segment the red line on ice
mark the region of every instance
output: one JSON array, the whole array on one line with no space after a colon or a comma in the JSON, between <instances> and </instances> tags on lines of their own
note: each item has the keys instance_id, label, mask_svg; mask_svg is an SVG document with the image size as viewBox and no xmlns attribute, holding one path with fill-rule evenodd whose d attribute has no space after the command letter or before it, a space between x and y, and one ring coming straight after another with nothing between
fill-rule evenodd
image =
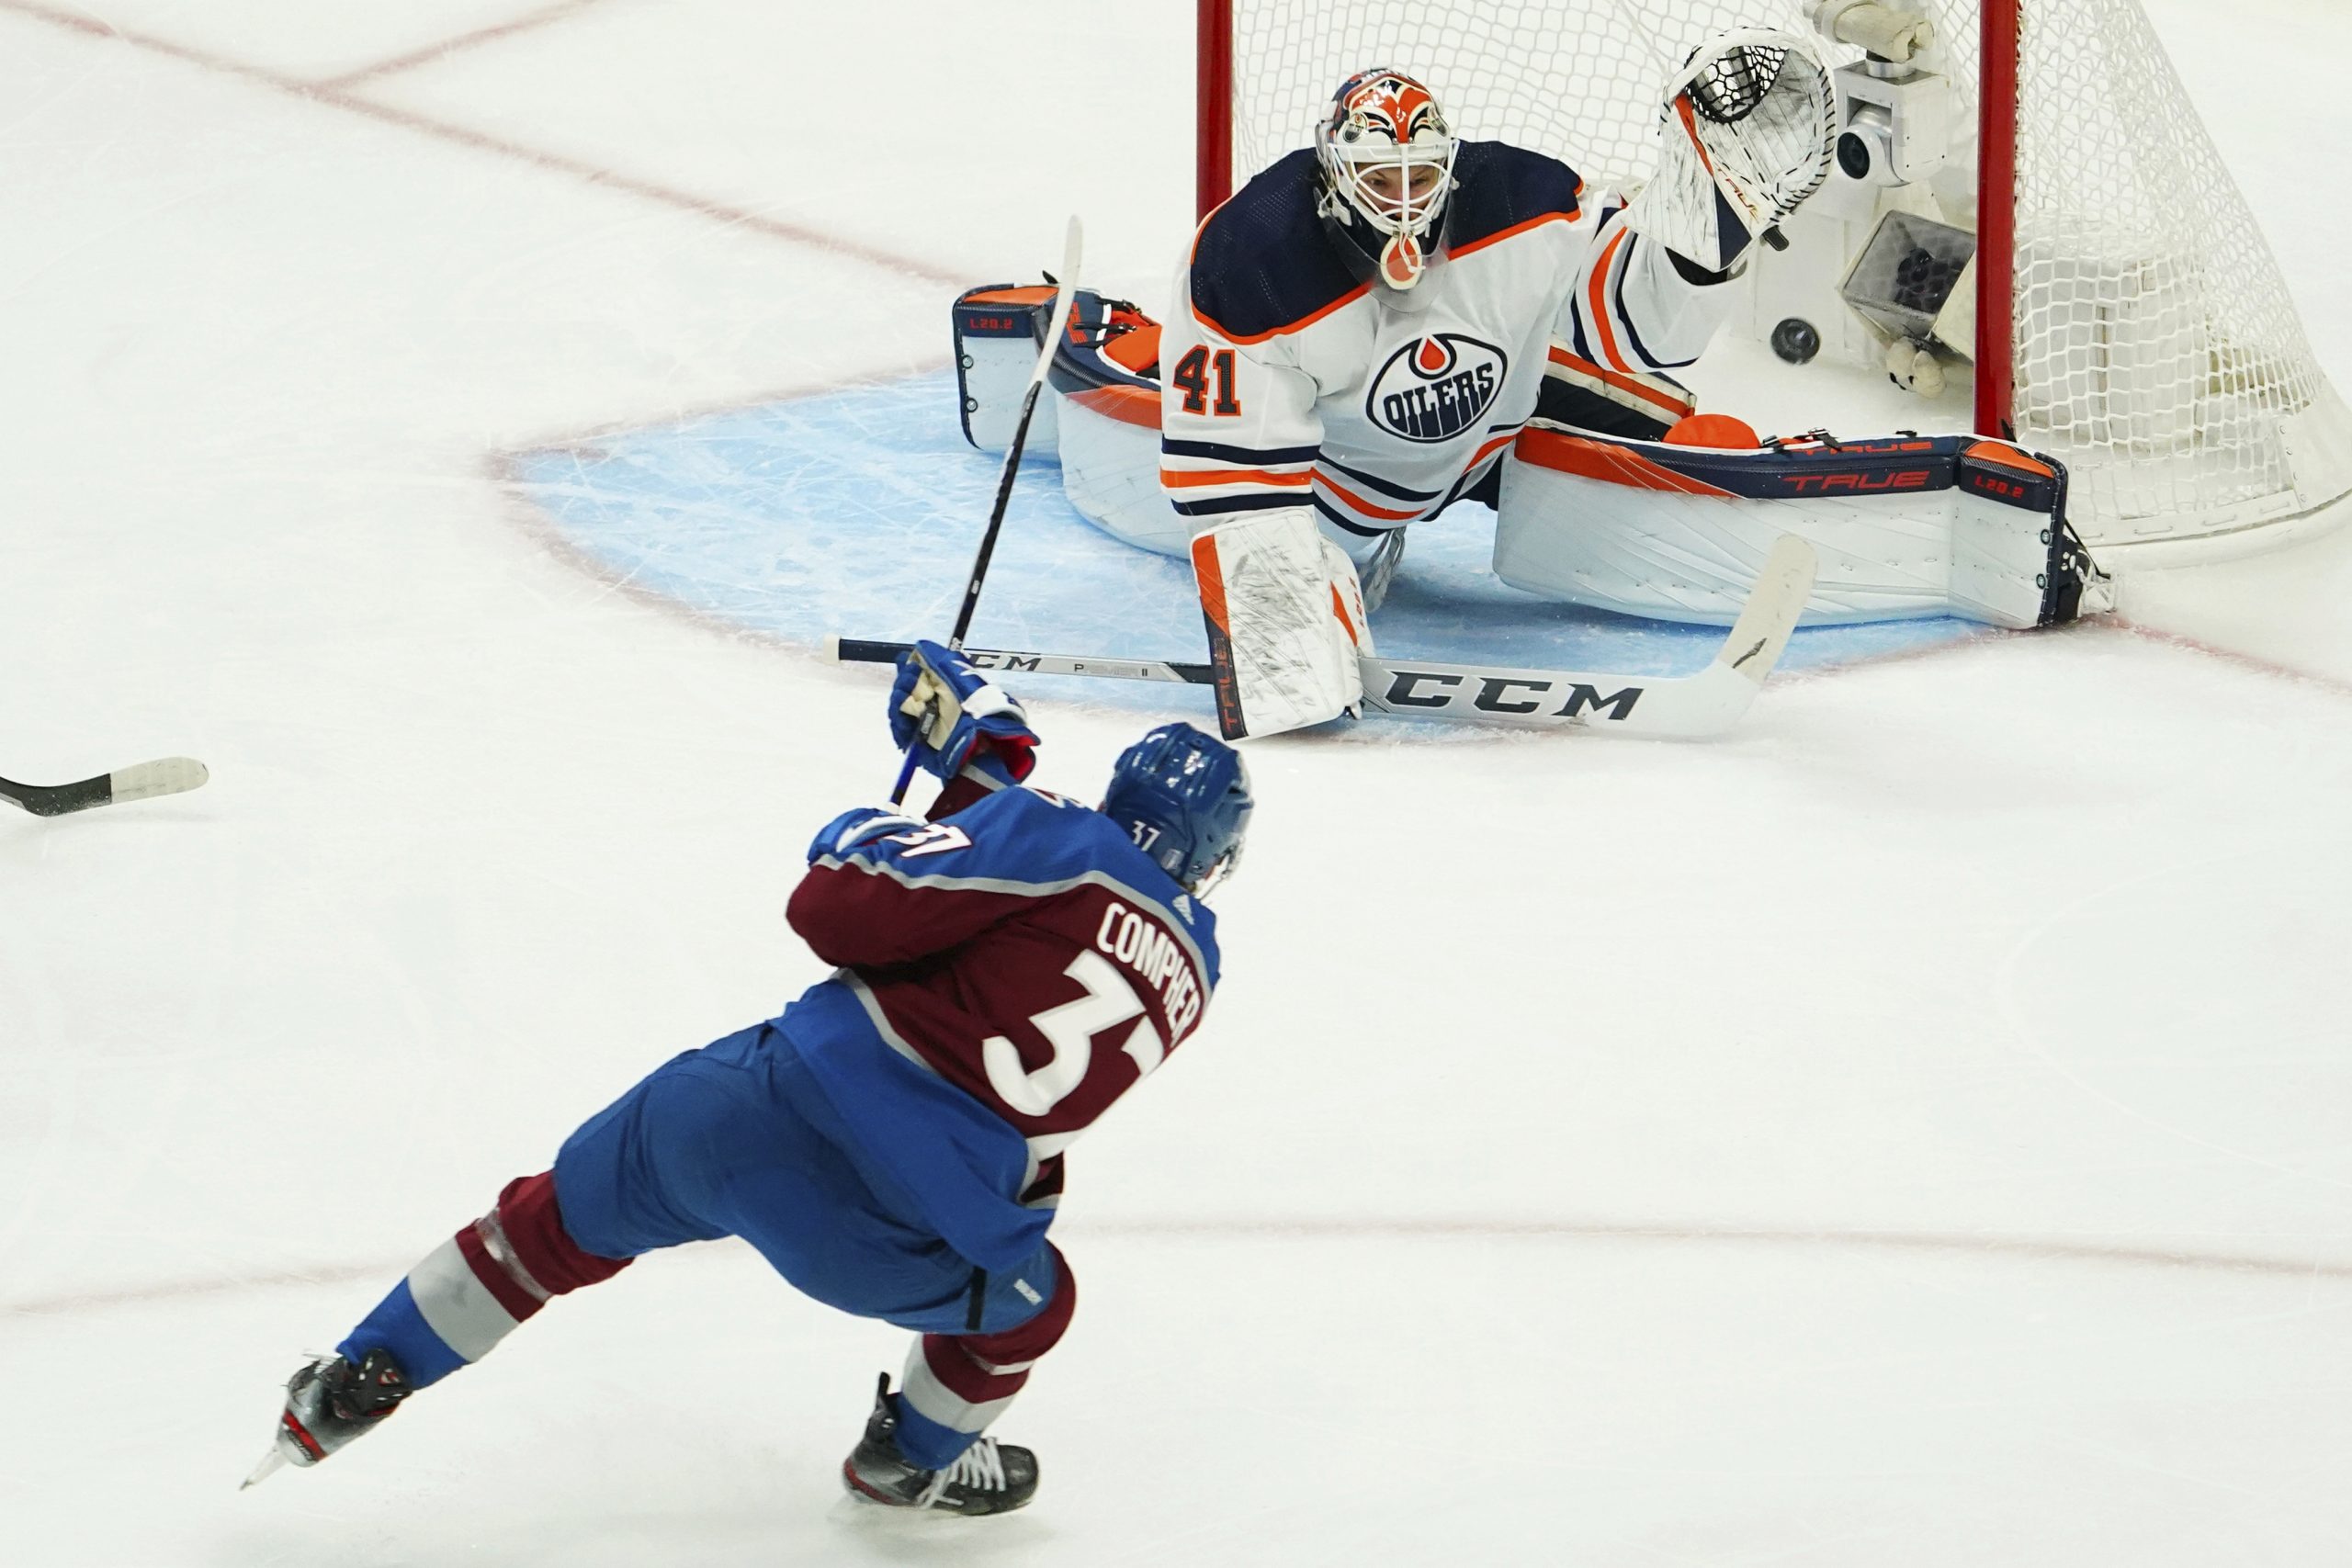
<instances>
[{"instance_id":1,"label":"red line on ice","mask_svg":"<svg viewBox=\"0 0 2352 1568\"><path fill-rule=\"evenodd\" d=\"M322 88L346 89L363 81L372 81L435 62L482 44L497 41L570 18L605 0L560 0L539 10L478 28L317 83Z\"/></svg>"},{"instance_id":2,"label":"red line on ice","mask_svg":"<svg viewBox=\"0 0 2352 1568\"><path fill-rule=\"evenodd\" d=\"M0 0L0 11L124 44L276 89L279 92L467 148L501 156L713 221L866 263L929 283L948 285L964 283L967 274L804 224L796 223L558 153L527 146L339 90L229 59L153 35L123 28L33 0Z\"/></svg>"},{"instance_id":3,"label":"red line on ice","mask_svg":"<svg viewBox=\"0 0 2352 1568\"><path fill-rule=\"evenodd\" d=\"M2169 645L2184 650L2208 656L2254 672L2287 678L2337 695L2352 695L2351 682L2237 650L2187 635L2146 626L2116 615L2108 623L2117 631L2144 640Z\"/></svg>"}]
</instances>

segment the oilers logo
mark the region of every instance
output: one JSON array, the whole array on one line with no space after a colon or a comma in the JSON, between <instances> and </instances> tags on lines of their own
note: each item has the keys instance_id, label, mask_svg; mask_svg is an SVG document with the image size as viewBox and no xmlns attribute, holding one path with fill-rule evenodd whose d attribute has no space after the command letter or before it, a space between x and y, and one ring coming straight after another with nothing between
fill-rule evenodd
<instances>
[{"instance_id":1,"label":"oilers logo","mask_svg":"<svg viewBox=\"0 0 2352 1568\"><path fill-rule=\"evenodd\" d=\"M1419 337L1394 353L1374 378L1366 401L1366 417L1378 427L1408 441L1431 444L1449 440L1476 426L1494 401L1504 381L1509 361L1502 349L1466 335L1448 333Z\"/></svg>"}]
</instances>

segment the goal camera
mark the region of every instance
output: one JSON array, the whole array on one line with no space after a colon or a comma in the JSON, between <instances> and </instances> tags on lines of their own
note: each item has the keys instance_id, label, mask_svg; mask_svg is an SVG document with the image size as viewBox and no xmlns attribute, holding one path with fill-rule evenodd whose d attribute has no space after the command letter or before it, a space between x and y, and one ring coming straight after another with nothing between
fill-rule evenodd
<instances>
[{"instance_id":1,"label":"goal camera","mask_svg":"<svg viewBox=\"0 0 2352 1568\"><path fill-rule=\"evenodd\" d=\"M1925 180L1946 163L1951 126L1951 100L1948 82L1941 75L1873 60L1840 68L1836 74L1843 129L1836 149L1840 172L1860 184L1893 187Z\"/></svg>"}]
</instances>

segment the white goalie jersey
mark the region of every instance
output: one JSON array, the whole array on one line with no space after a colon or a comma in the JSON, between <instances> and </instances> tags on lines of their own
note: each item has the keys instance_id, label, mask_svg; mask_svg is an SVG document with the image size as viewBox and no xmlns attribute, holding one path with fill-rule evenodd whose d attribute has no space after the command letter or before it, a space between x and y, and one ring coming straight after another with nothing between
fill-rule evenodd
<instances>
[{"instance_id":1,"label":"white goalie jersey","mask_svg":"<svg viewBox=\"0 0 2352 1568\"><path fill-rule=\"evenodd\" d=\"M1547 378L1669 423L1690 406L1679 389L1657 375L1697 359L1730 307L1714 275L1688 276L1661 245L1633 230L1615 197L1596 197L1560 162L1498 142L1461 143L1442 256L1409 296L1357 280L1321 229L1315 153L1297 152L1265 170L1203 222L1181 271L1160 344L1162 484L1172 505L1198 531L1247 513L1308 505L1328 535L1361 561L1387 533L1434 513L1478 486L1535 412Z\"/></svg>"}]
</instances>

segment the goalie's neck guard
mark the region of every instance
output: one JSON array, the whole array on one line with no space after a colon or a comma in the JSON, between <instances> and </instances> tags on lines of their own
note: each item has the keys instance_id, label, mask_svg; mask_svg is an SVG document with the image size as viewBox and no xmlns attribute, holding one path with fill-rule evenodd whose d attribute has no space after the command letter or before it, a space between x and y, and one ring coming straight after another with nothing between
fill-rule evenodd
<instances>
[{"instance_id":1,"label":"goalie's neck guard","mask_svg":"<svg viewBox=\"0 0 2352 1568\"><path fill-rule=\"evenodd\" d=\"M1418 309L1424 301L1414 297L1444 259L1457 141L1434 95L1422 84L1390 68L1362 72L1340 85L1315 141L1320 179L1317 210L1325 231L1351 273L1404 309Z\"/></svg>"}]
</instances>

